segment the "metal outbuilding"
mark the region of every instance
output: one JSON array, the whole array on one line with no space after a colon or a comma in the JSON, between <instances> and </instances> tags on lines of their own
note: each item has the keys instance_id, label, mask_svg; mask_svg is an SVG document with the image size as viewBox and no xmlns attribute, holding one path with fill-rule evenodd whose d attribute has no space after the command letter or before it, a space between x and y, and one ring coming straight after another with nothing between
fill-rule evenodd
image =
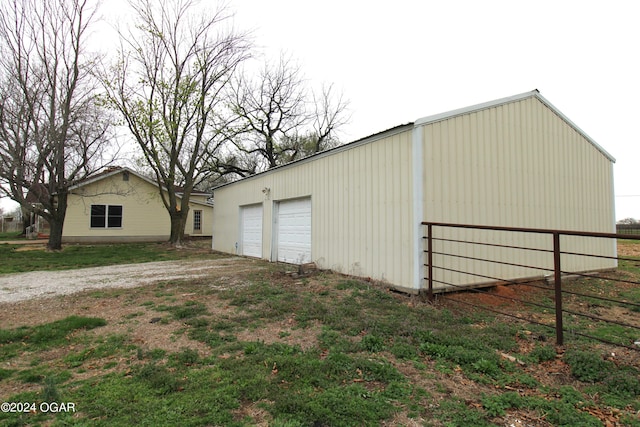
<instances>
[{"instance_id":1,"label":"metal outbuilding","mask_svg":"<svg viewBox=\"0 0 640 427\"><path fill-rule=\"evenodd\" d=\"M401 290L417 294L424 286L422 221L590 231L615 233L613 166L615 159L535 90L525 93L420 119L214 189L213 248L220 251L291 263L315 262L318 267L384 282ZM593 252L615 257L615 243L604 241L581 241L580 246L589 246ZM615 267L615 262L607 258L593 258L581 270L594 270ZM454 275L448 279L465 285L473 282Z\"/></svg>"}]
</instances>

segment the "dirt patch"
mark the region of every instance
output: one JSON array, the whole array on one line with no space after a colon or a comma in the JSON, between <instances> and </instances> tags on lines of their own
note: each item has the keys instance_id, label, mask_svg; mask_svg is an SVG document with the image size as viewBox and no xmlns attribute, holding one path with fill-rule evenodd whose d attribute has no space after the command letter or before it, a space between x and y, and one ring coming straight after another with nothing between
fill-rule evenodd
<instances>
[{"instance_id":1,"label":"dirt patch","mask_svg":"<svg viewBox=\"0 0 640 427\"><path fill-rule=\"evenodd\" d=\"M480 305L485 307L494 308L522 307L523 303L520 301L530 301L534 298L538 298L547 291L538 287L522 284L517 285L501 285L485 288L453 293L444 295L443 301L453 301L468 304ZM542 281L539 285L543 285Z\"/></svg>"},{"instance_id":2,"label":"dirt patch","mask_svg":"<svg viewBox=\"0 0 640 427\"><path fill-rule=\"evenodd\" d=\"M277 342L299 347L305 351L318 345L317 336L322 332L322 326L318 323L304 329L300 329L296 327L295 317L292 316L285 321L267 324L263 328L241 331L236 334L239 341L260 341L266 344L272 344Z\"/></svg>"},{"instance_id":3,"label":"dirt patch","mask_svg":"<svg viewBox=\"0 0 640 427\"><path fill-rule=\"evenodd\" d=\"M243 406L233 412L236 419L244 419L248 417L253 420L253 425L256 427L269 427L272 418L268 411L260 406L270 402L261 401L257 401Z\"/></svg>"},{"instance_id":4,"label":"dirt patch","mask_svg":"<svg viewBox=\"0 0 640 427\"><path fill-rule=\"evenodd\" d=\"M617 244L618 256L623 257L640 257L640 244L636 241L627 241L619 240ZM639 237L640 240L640 234Z\"/></svg>"},{"instance_id":5,"label":"dirt patch","mask_svg":"<svg viewBox=\"0 0 640 427\"><path fill-rule=\"evenodd\" d=\"M19 252L36 251L42 251L43 249L41 245L21 245L15 249L15 252Z\"/></svg>"},{"instance_id":6,"label":"dirt patch","mask_svg":"<svg viewBox=\"0 0 640 427\"><path fill-rule=\"evenodd\" d=\"M139 316L127 321L122 321L115 323L108 322L107 326L97 329L95 333L106 336L114 334L128 334L131 342L139 347L144 351L159 349L169 352L173 352L185 348L196 350L201 357L206 357L211 354L210 347L201 342L189 339L185 334L178 332L185 327L183 323L174 321L170 322L152 321L159 317L159 313L151 311L145 311Z\"/></svg>"}]
</instances>

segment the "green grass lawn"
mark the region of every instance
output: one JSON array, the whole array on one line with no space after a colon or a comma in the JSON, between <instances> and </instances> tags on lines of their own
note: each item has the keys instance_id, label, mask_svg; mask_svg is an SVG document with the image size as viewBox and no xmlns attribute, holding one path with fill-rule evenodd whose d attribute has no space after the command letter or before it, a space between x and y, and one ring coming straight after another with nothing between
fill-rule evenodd
<instances>
[{"instance_id":1,"label":"green grass lawn","mask_svg":"<svg viewBox=\"0 0 640 427\"><path fill-rule=\"evenodd\" d=\"M2 232L4 233L0 233L0 241L13 240L18 240L22 237L20 237L20 232Z\"/></svg>"},{"instance_id":2,"label":"green grass lawn","mask_svg":"<svg viewBox=\"0 0 640 427\"><path fill-rule=\"evenodd\" d=\"M188 258L192 259L214 257L208 250L202 248L202 246L209 246L208 242L204 241L199 243L201 248L174 249L163 243L142 243L87 245L64 245L63 250L56 252L49 252L42 246L0 244L0 274L23 272L38 270L59 270L120 264L181 259Z\"/></svg>"},{"instance_id":3,"label":"green grass lawn","mask_svg":"<svg viewBox=\"0 0 640 427\"><path fill-rule=\"evenodd\" d=\"M36 403L36 411L0 413L1 426L254 426L368 426L391 425L460 426L519 425L554 426L586 426L619 425L640 427L640 366L637 352L613 349L605 345L571 337L563 348L556 348L548 330L485 312L468 310L442 301L432 304L384 290L369 283L326 272L297 279L285 274L286 266L260 262L260 269L189 281L174 281L133 289L116 289L51 299L69 308L56 320L26 326L0 327L0 402ZM154 260L185 256L162 245L118 245L87 247L68 246L60 255L67 253L72 262L38 261L49 268L72 268L100 262L113 253L113 260ZM42 412L41 403L72 403L74 411ZM638 277L635 261L623 265L620 274ZM640 302L640 293L627 287L623 297ZM9 264L20 265L16 257ZM127 249L127 258L118 255Z\"/></svg>"},{"instance_id":4,"label":"green grass lawn","mask_svg":"<svg viewBox=\"0 0 640 427\"><path fill-rule=\"evenodd\" d=\"M274 265L266 273L245 275L243 288L212 291L207 280L196 282L173 282L132 290L109 290L88 295L87 307L117 299L129 312L108 323L93 309L91 318L74 316L39 325L0 330L0 381L26 391L0 396L5 402L72 402L76 412L0 413L0 424L8 426L39 425L64 426L250 426L258 424L276 426L376 426L380 425L475 426L507 425L516 418L544 426L600 426L604 424L595 414L614 414L619 425L640 426L640 369L622 360L613 361L602 358L603 348L585 341L573 342L559 353L551 341L527 332L528 325L480 312L463 312L398 296L364 282L324 273L297 281L288 278ZM168 349L151 346L134 338L136 330L146 324L149 316L155 317L159 335L171 328L170 341L193 343ZM542 374L561 368L556 375Z\"/></svg>"}]
</instances>

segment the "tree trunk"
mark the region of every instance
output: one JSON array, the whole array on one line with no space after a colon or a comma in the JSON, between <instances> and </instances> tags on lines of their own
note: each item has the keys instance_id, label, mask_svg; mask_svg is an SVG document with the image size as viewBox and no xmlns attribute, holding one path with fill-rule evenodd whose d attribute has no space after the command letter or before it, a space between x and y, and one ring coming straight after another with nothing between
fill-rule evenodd
<instances>
[{"instance_id":1,"label":"tree trunk","mask_svg":"<svg viewBox=\"0 0 640 427\"><path fill-rule=\"evenodd\" d=\"M171 228L171 233L169 243L177 247L181 247L184 239L184 232L186 224L188 213L188 208L185 210L173 210L170 212Z\"/></svg>"},{"instance_id":2,"label":"tree trunk","mask_svg":"<svg viewBox=\"0 0 640 427\"><path fill-rule=\"evenodd\" d=\"M267 158L269 165L269 169L273 168L277 166L277 162L276 160L274 142L272 137L271 136L267 136L266 141L266 150Z\"/></svg>"},{"instance_id":3,"label":"tree trunk","mask_svg":"<svg viewBox=\"0 0 640 427\"><path fill-rule=\"evenodd\" d=\"M50 232L47 246L47 250L54 251L58 251L62 249L62 238L64 222L66 216L67 202L67 192L64 190L60 190L55 200L51 199L51 206L55 206L51 215L46 218L49 222L50 226Z\"/></svg>"},{"instance_id":4,"label":"tree trunk","mask_svg":"<svg viewBox=\"0 0 640 427\"><path fill-rule=\"evenodd\" d=\"M49 219L50 225L50 230L49 239L47 245L47 251L58 251L62 249L62 243L63 221L59 221L55 218Z\"/></svg>"},{"instance_id":5,"label":"tree trunk","mask_svg":"<svg viewBox=\"0 0 640 427\"><path fill-rule=\"evenodd\" d=\"M22 232L21 236L27 237L28 229L32 224L31 222L32 214L29 210L22 208L21 207L22 213Z\"/></svg>"}]
</instances>

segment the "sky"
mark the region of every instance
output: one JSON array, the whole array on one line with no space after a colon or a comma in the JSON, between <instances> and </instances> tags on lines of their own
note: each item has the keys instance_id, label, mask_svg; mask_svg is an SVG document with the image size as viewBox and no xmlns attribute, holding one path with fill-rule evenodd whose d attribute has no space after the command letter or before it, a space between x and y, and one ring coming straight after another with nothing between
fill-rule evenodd
<instances>
[{"instance_id":1,"label":"sky","mask_svg":"<svg viewBox=\"0 0 640 427\"><path fill-rule=\"evenodd\" d=\"M640 13L640 2L633 0L590 1L554 0L519 1L473 0L382 1L340 0L307 1L293 0L226 0L237 29L250 31L257 49L267 58L276 59L282 51L297 61L310 85L333 84L350 102L351 122L342 129L341 141L349 142L403 123L415 121L419 118L538 89L542 95L615 158L614 172L617 219L632 217L640 219L640 145L635 127L640 120L640 25L636 24ZM107 19L122 9L119 0L105 0ZM202 0L203 4L215 4L210 0Z\"/></svg>"}]
</instances>

